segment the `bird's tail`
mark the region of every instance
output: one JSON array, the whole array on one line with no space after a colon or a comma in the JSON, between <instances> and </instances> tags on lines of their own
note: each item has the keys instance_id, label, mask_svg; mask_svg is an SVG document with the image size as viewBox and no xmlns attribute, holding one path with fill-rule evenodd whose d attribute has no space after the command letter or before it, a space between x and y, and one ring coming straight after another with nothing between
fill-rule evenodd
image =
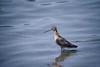
<instances>
[{"instance_id":1,"label":"bird's tail","mask_svg":"<svg viewBox=\"0 0 100 67\"><path fill-rule=\"evenodd\" d=\"M75 45L73 45L73 44L68 47L70 48L77 48L79 46Z\"/></svg>"}]
</instances>

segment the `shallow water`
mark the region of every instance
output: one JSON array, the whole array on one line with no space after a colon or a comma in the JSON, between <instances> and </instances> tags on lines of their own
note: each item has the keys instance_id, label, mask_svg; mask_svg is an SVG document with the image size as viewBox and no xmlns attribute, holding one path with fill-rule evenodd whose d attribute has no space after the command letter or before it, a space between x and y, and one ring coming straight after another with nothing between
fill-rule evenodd
<instances>
[{"instance_id":1,"label":"shallow water","mask_svg":"<svg viewBox=\"0 0 100 67\"><path fill-rule=\"evenodd\" d=\"M98 0L72 0L26 0L0 0L0 67L99 67L100 65L100 19L100 1ZM60 48L54 42L52 38L52 34L53 33L49 32L45 34L43 32L49 29L53 25L57 25L59 31L61 35L65 37L66 39L70 41L74 44L78 45L79 47L73 50L65 49L67 50L62 53L60 53Z\"/></svg>"}]
</instances>

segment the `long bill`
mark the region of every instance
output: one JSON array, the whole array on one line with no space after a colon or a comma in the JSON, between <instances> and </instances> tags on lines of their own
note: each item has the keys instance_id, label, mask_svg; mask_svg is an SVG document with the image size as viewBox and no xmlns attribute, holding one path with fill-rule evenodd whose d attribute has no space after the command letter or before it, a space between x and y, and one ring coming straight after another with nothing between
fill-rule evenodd
<instances>
[{"instance_id":1,"label":"long bill","mask_svg":"<svg viewBox=\"0 0 100 67\"><path fill-rule=\"evenodd\" d=\"M46 33L50 31L51 31L51 29L44 32L45 33Z\"/></svg>"}]
</instances>

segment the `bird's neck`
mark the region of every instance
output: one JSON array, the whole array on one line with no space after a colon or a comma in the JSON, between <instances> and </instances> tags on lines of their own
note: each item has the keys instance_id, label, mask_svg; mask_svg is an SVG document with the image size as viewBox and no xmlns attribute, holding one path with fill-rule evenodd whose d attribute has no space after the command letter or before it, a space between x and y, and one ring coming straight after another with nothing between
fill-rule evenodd
<instances>
[{"instance_id":1,"label":"bird's neck","mask_svg":"<svg viewBox=\"0 0 100 67\"><path fill-rule=\"evenodd\" d=\"M53 31L53 35L55 42L56 40L59 36L59 33L57 31Z\"/></svg>"}]
</instances>

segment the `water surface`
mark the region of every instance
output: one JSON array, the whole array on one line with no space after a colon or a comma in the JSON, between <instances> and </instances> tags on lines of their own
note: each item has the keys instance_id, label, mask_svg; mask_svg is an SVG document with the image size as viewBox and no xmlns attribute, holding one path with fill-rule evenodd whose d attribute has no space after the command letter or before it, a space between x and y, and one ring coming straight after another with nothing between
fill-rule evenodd
<instances>
[{"instance_id":1,"label":"water surface","mask_svg":"<svg viewBox=\"0 0 100 67\"><path fill-rule=\"evenodd\" d=\"M99 67L100 65L100 18L100 1L98 0L72 0L0 0L0 67L58 67ZM77 49L71 50L65 49L67 50L62 53L60 53L60 49L53 40L51 32L44 34L43 32L46 30L51 29L49 28L53 25L57 25L59 31L61 35L74 44L75 44L79 46Z\"/></svg>"}]
</instances>

